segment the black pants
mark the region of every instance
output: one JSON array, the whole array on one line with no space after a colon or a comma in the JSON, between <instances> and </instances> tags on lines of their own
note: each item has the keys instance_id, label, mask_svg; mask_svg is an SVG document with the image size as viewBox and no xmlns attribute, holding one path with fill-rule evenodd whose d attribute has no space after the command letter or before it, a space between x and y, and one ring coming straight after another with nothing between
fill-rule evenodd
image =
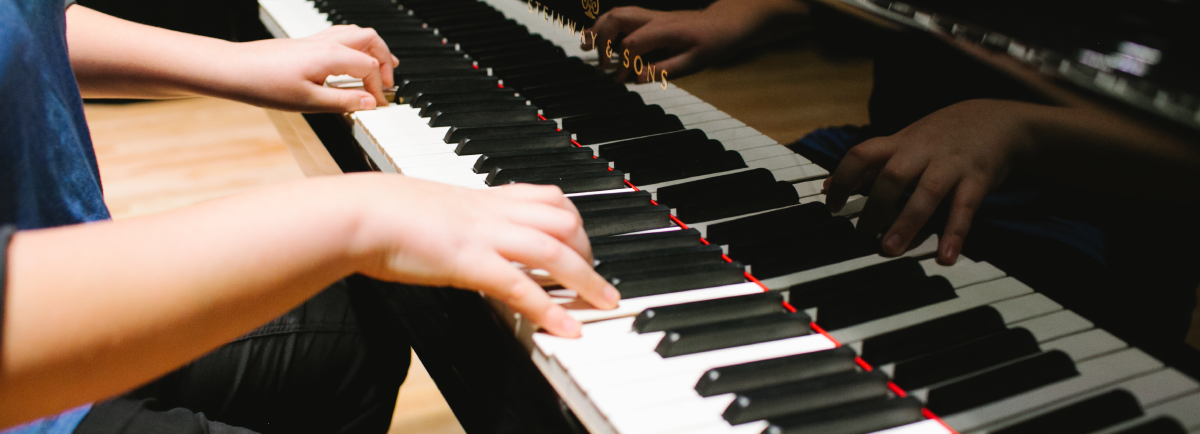
<instances>
[{"instance_id":1,"label":"black pants","mask_svg":"<svg viewBox=\"0 0 1200 434\"><path fill-rule=\"evenodd\" d=\"M239 433L261 432L386 433L394 410L396 395L409 367L409 347L394 318L383 310L375 292L353 289L343 280L290 312L186 366L132 392L109 401L97 403L75 432L80 434L123 433Z\"/></svg>"}]
</instances>

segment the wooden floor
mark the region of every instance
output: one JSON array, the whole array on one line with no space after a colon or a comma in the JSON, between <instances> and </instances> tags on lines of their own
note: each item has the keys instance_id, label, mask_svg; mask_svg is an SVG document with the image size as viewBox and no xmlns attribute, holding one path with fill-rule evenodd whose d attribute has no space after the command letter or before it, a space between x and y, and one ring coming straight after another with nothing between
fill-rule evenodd
<instances>
[{"instance_id":1,"label":"wooden floor","mask_svg":"<svg viewBox=\"0 0 1200 434\"><path fill-rule=\"evenodd\" d=\"M88 104L86 110L105 188L106 200L116 219L162 211L303 176L262 109L224 101L200 98L186 100L115 105ZM817 127L867 123L866 106L871 84L870 61L859 59L829 61L806 46L780 47L757 55L737 66L716 68L673 82L780 142L789 143ZM421 364L415 357L406 384L401 388L391 433L459 433L463 432ZM1188 341L1200 348L1200 327L1194 327Z\"/></svg>"}]
</instances>

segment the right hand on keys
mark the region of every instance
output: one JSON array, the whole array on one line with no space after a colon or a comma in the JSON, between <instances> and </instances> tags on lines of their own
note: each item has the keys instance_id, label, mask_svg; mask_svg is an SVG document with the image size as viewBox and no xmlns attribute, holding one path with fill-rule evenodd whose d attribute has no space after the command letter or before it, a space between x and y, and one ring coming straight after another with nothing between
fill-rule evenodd
<instances>
[{"instance_id":1,"label":"right hand on keys","mask_svg":"<svg viewBox=\"0 0 1200 434\"><path fill-rule=\"evenodd\" d=\"M620 296L616 289L592 270L590 246L577 210L558 188L550 186L514 185L485 190L473 190L390 175L357 175L344 177L339 182L359 183L351 191L377 192L364 197L388 198L392 200L372 200L361 214L358 245L355 250L368 252L359 272L376 278L430 286L449 286L480 291L505 303L531 321L559 336L574 337L580 334L580 324L568 315L564 308L552 302L546 291L511 262L518 262L532 268L543 269L565 287L574 290L585 300L598 308L615 308Z\"/></svg>"}]
</instances>

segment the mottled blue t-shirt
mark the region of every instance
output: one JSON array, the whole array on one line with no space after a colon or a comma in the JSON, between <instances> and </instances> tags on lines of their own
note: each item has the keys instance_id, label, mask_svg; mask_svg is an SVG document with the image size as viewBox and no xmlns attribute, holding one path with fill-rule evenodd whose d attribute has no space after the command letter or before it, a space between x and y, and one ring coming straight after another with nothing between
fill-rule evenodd
<instances>
[{"instance_id":1,"label":"mottled blue t-shirt","mask_svg":"<svg viewBox=\"0 0 1200 434\"><path fill-rule=\"evenodd\" d=\"M0 0L0 223L11 223L22 229L44 228L107 219L109 214L103 200L99 174L84 115L81 96L69 61L65 33L65 15L62 1L28 0Z\"/></svg>"},{"instance_id":2,"label":"mottled blue t-shirt","mask_svg":"<svg viewBox=\"0 0 1200 434\"><path fill-rule=\"evenodd\" d=\"M13 224L22 229L45 228L108 219L109 214L103 200L99 173L83 110L82 101L69 60L66 43L64 3L60 1L32 0L0 0L0 224ZM90 410L90 404L4 431L0 434L70 434Z\"/></svg>"}]
</instances>

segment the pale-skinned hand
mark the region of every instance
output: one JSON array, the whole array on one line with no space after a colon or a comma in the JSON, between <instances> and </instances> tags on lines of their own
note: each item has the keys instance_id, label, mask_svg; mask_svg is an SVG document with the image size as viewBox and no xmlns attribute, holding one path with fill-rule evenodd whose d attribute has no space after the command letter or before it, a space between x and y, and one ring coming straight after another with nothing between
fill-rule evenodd
<instances>
[{"instance_id":1,"label":"pale-skinned hand","mask_svg":"<svg viewBox=\"0 0 1200 434\"><path fill-rule=\"evenodd\" d=\"M852 148L825 184L829 209L836 211L844 206L849 195L865 185L873 184L858 223L858 229L872 235L883 233L881 243L884 253L895 256L903 253L942 202L949 201L949 215L938 247L938 262L952 265L960 253L974 215L985 195L1004 180L1016 155L1030 149L1032 141L1022 115L1020 103L989 100L972 100L959 103L930 114L894 135L868 140ZM897 205L908 188L914 190L901 211Z\"/></svg>"},{"instance_id":2,"label":"pale-skinned hand","mask_svg":"<svg viewBox=\"0 0 1200 434\"><path fill-rule=\"evenodd\" d=\"M421 181L404 176L359 176L367 180L361 188L380 191L379 197L393 197L397 200L365 203L357 246L370 258L360 272L376 278L430 286L449 286L480 291L507 304L515 311L554 334L569 337L579 336L580 324L569 316L562 307L552 302L546 291L511 262L546 271L558 282L598 308L614 308L619 300L619 292L592 269L590 245L577 210L558 188L551 186L513 185L484 190L474 190Z\"/></svg>"},{"instance_id":3,"label":"pale-skinned hand","mask_svg":"<svg viewBox=\"0 0 1200 434\"><path fill-rule=\"evenodd\" d=\"M231 76L249 78L236 83L218 91L224 96L260 106L291 111L312 112L348 112L371 109L388 104L382 93L383 88L394 86L393 70L398 60L392 55L384 42L373 29L349 25L338 25L307 38L295 39L275 39L236 44L227 72ZM363 89L337 89L323 85L328 76L344 74L363 79Z\"/></svg>"}]
</instances>

